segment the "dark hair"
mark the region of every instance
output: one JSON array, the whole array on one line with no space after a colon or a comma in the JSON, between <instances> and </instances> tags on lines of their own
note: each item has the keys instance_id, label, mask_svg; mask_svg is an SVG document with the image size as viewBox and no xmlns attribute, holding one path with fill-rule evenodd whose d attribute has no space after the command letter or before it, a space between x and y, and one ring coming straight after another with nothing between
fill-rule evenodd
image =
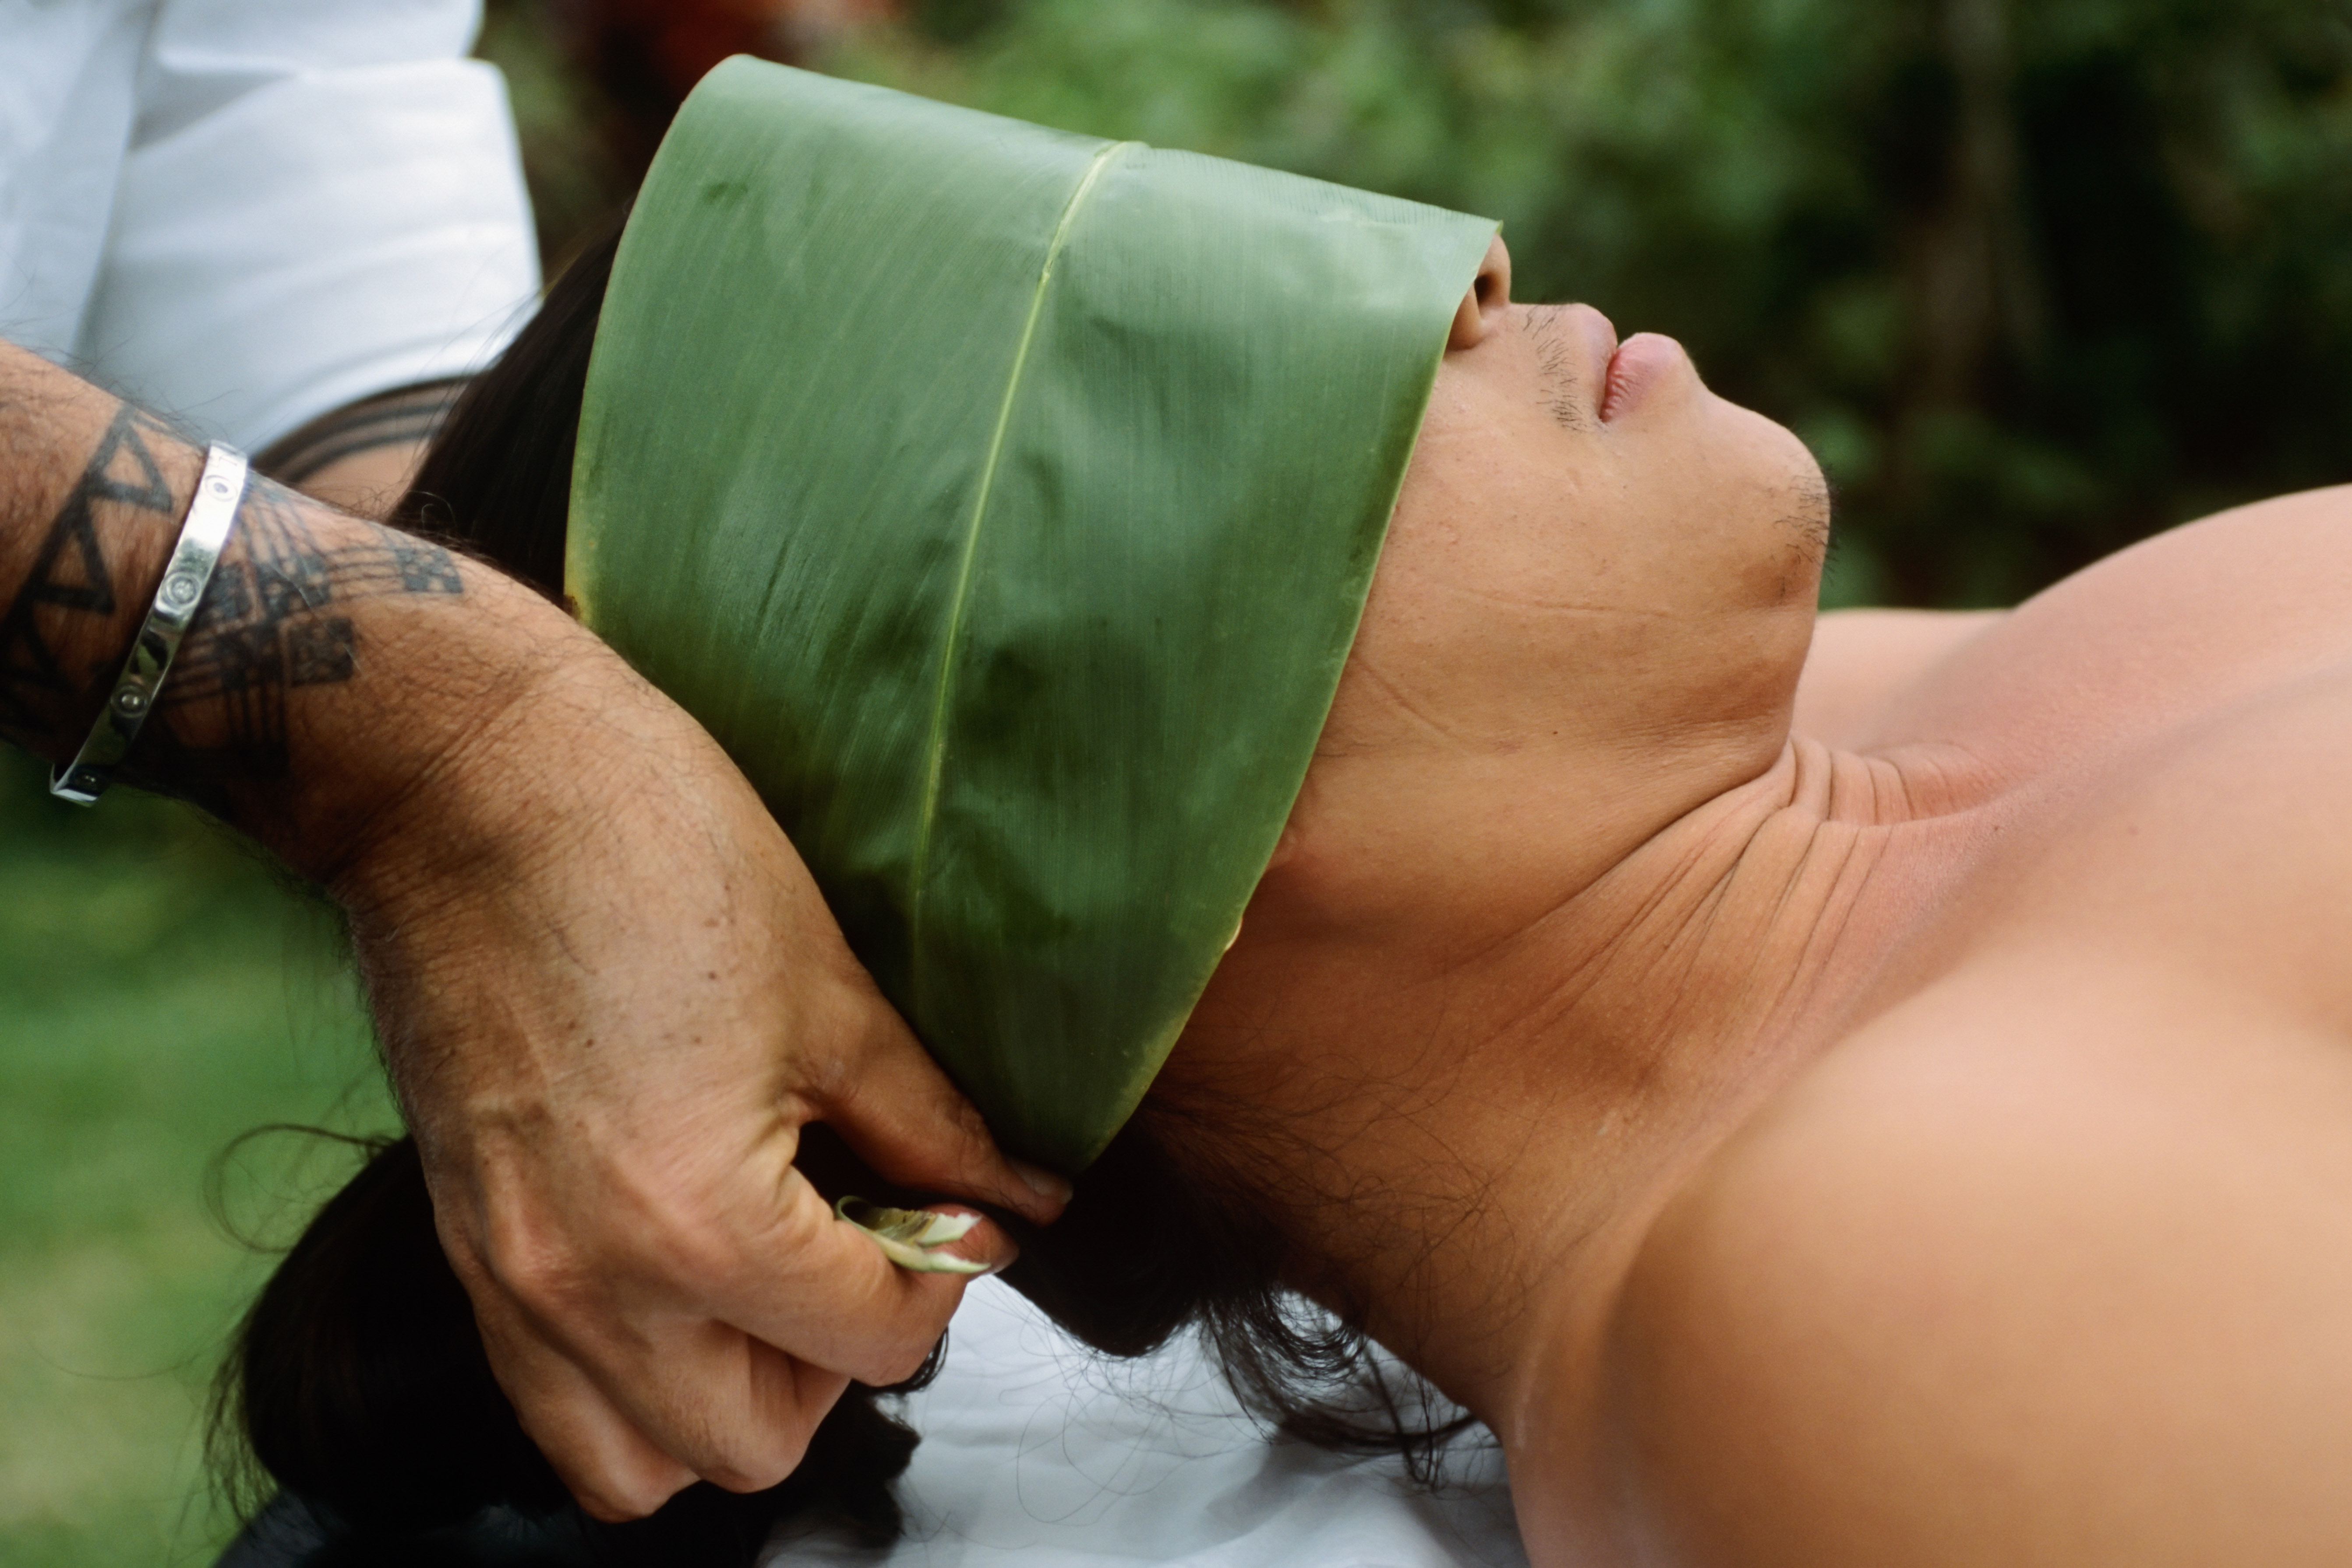
<instances>
[{"instance_id":1,"label":"dark hair","mask_svg":"<svg viewBox=\"0 0 2352 1568\"><path fill-rule=\"evenodd\" d=\"M439 1249L418 1154L406 1139L383 1144L289 1252L239 1331L222 1379L221 1429L241 1432L254 1459L327 1525L333 1539L314 1564L389 1562L750 1563L773 1523L791 1513L818 1510L877 1542L896 1535L901 1521L889 1484L907 1466L917 1438L877 1405L877 1392L854 1385L816 1433L803 1466L779 1488L745 1497L695 1486L645 1521L600 1526L572 1507L492 1380L464 1291ZM1405 1453L1422 1475L1468 1416L1410 1418L1433 1408L1423 1390L1381 1369L1358 1333L1282 1289L1285 1247L1278 1230L1234 1183L1168 1152L1212 1145L1210 1120L1151 1100L1086 1173L1064 1218L1044 1231L1001 1214L1024 1251L1005 1279L1083 1342L1114 1356L1141 1355L1195 1325L1243 1400L1271 1425L1327 1447ZM619 238L618 224L582 251L506 353L459 396L393 522L475 553L558 599L576 428L593 340ZM866 1170L826 1128L809 1128L798 1163L821 1192L919 1203ZM512 1555L521 1520L537 1557Z\"/></svg>"}]
</instances>

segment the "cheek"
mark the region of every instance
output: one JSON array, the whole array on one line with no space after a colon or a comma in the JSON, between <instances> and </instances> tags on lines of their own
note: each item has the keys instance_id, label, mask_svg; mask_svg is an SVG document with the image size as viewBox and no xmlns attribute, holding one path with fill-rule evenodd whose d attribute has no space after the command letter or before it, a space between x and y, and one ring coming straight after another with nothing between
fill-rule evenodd
<instances>
[{"instance_id":1,"label":"cheek","mask_svg":"<svg viewBox=\"0 0 2352 1568\"><path fill-rule=\"evenodd\" d=\"M1810 453L1779 425L1716 397L1695 381L1654 393L1637 425L1570 430L1509 385L1442 377L1408 473L1328 734L1339 744L1511 752L1648 732L1664 712L1706 715L1758 700L1748 688L1803 657L1826 532L1826 490Z\"/></svg>"},{"instance_id":2,"label":"cheek","mask_svg":"<svg viewBox=\"0 0 2352 1568\"><path fill-rule=\"evenodd\" d=\"M1772 519L1800 510L1791 479L1794 464L1811 460L1778 426L1715 398L1695 382L1655 390L1639 425L1629 428L1566 428L1532 397L1476 383L1433 405L1404 484L1381 568L1392 614L1411 614L1468 641L1529 633L1549 639L1559 619L1682 617L1798 594L1805 573L1784 529L1759 540L1759 512Z\"/></svg>"},{"instance_id":3,"label":"cheek","mask_svg":"<svg viewBox=\"0 0 2352 1568\"><path fill-rule=\"evenodd\" d=\"M1601 665L1639 668L1692 588L1692 574L1675 561L1678 498L1650 481L1602 434L1566 429L1527 400L1487 399L1484 407L1434 409L1405 480L1359 639L1357 656L1393 685L1409 672L1416 686L1435 685L1454 713L1492 710L1481 727L1505 723L1506 697L1549 710Z\"/></svg>"},{"instance_id":4,"label":"cheek","mask_svg":"<svg viewBox=\"0 0 2352 1568\"><path fill-rule=\"evenodd\" d=\"M1402 489L1375 584L1386 589L1384 609L1475 635L1515 617L1605 606L1626 562L1622 513L1631 496L1619 466L1601 437L1563 428L1536 406L1488 395L1433 407Z\"/></svg>"},{"instance_id":5,"label":"cheek","mask_svg":"<svg viewBox=\"0 0 2352 1568\"><path fill-rule=\"evenodd\" d=\"M1560 451L1574 437L1538 413L1538 428L1521 430L1513 411L1456 398L1435 401L1409 470L1326 733L1327 749L1487 753L1517 752L1559 740L1559 716L1582 710L1578 689L1591 685L1594 658L1623 636L1643 640L1651 630L1638 616L1609 635L1601 628L1620 620L1624 557L1592 521L1617 505L1615 476L1589 455Z\"/></svg>"}]
</instances>

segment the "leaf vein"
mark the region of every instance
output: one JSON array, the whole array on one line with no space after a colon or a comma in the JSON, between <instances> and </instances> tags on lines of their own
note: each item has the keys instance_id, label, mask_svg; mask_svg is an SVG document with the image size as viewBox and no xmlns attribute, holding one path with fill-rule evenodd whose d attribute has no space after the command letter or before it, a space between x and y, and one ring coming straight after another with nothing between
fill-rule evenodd
<instances>
[{"instance_id":1,"label":"leaf vein","mask_svg":"<svg viewBox=\"0 0 2352 1568\"><path fill-rule=\"evenodd\" d=\"M910 984L920 965L923 895L944 772L947 717L954 686L957 648L970 594L977 549L987 517L997 470L1053 275L1079 211L1109 165L1136 142L1108 142L1098 150L1066 203L1048 244L1005 385L968 523L941 647L931 714L925 743L925 777L909 871L908 927Z\"/></svg>"}]
</instances>

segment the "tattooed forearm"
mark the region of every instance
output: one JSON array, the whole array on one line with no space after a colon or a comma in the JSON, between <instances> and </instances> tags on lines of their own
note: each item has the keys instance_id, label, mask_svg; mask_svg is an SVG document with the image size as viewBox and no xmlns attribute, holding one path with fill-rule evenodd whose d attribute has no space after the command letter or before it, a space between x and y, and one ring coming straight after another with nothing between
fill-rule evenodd
<instances>
[{"instance_id":1,"label":"tattooed forearm","mask_svg":"<svg viewBox=\"0 0 2352 1568\"><path fill-rule=\"evenodd\" d=\"M444 825L507 813L501 750L517 726L543 725L541 696L580 668L604 669L611 656L533 592L451 552L254 476L239 506L214 576L118 779L195 800L277 854L295 872L331 885L355 869L402 864L407 810L425 810L436 845ZM205 462L201 449L161 423L31 354L0 342L0 736L59 763L82 745L152 603Z\"/></svg>"},{"instance_id":2,"label":"tattooed forearm","mask_svg":"<svg viewBox=\"0 0 2352 1568\"><path fill-rule=\"evenodd\" d=\"M289 704L300 689L349 683L361 674L367 639L364 605L402 595L462 596L466 584L460 563L444 549L326 508L256 474L250 480L216 572L121 777L224 810L226 791L242 782L283 779L291 766ZM185 510L198 458L181 437L139 409L117 404L80 473L50 516L23 578L0 611L0 735L56 758L78 745L130 648Z\"/></svg>"},{"instance_id":3,"label":"tattooed forearm","mask_svg":"<svg viewBox=\"0 0 2352 1568\"><path fill-rule=\"evenodd\" d=\"M87 725L100 696L99 689L125 654L152 584L122 580L135 551L125 550L126 537L171 527L181 508L163 468L162 457L178 438L159 422L125 404L118 408L85 467L51 521L28 572L0 615L0 736L36 749L50 746Z\"/></svg>"},{"instance_id":4,"label":"tattooed forearm","mask_svg":"<svg viewBox=\"0 0 2352 1568\"><path fill-rule=\"evenodd\" d=\"M378 448L422 447L436 434L463 384L461 380L445 380L395 390L331 411L274 444L256 458L257 468L287 484L299 487L332 466Z\"/></svg>"},{"instance_id":5,"label":"tattooed forearm","mask_svg":"<svg viewBox=\"0 0 2352 1568\"><path fill-rule=\"evenodd\" d=\"M212 786L237 780L282 778L289 766L288 702L295 689L346 683L361 673L363 637L352 611L367 601L401 595L462 595L466 585L457 561L447 551L386 528L333 514L262 477L252 478L218 569L167 682L150 729L162 731L152 744L142 735L139 779L150 787L205 798Z\"/></svg>"}]
</instances>

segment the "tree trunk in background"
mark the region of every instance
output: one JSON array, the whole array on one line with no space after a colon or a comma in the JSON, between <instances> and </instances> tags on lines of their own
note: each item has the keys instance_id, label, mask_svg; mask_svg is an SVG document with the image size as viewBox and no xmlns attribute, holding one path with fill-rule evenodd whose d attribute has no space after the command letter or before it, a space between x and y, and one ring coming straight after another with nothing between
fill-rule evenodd
<instances>
[{"instance_id":1,"label":"tree trunk in background","mask_svg":"<svg viewBox=\"0 0 2352 1568\"><path fill-rule=\"evenodd\" d=\"M1948 551L1913 548L1958 527L1970 532L2001 520L1942 516L1937 499L1990 489L1980 476L1957 474L1953 465L1982 459L1965 456L1971 412L1988 416L2004 366L2030 371L2041 358L2046 330L2046 306L2032 257L2015 100L2011 0L1928 0L1935 8L1935 43L1949 92L1940 187L1927 194L1907 237L1904 280L1910 298L1911 362L1889 413L1889 460L1875 503L1888 520L1884 565L1896 602L1940 604L1962 589L1937 564Z\"/></svg>"},{"instance_id":2,"label":"tree trunk in background","mask_svg":"<svg viewBox=\"0 0 2352 1568\"><path fill-rule=\"evenodd\" d=\"M2044 332L2044 307L2032 259L2014 101L2014 63L2010 35L2010 0L1940 0L1939 43L1955 94L1946 191L1918 233L1915 264L1920 358L1918 400L1927 406L1972 405L1986 392L1985 380L2000 350L2029 366L2040 354Z\"/></svg>"}]
</instances>

